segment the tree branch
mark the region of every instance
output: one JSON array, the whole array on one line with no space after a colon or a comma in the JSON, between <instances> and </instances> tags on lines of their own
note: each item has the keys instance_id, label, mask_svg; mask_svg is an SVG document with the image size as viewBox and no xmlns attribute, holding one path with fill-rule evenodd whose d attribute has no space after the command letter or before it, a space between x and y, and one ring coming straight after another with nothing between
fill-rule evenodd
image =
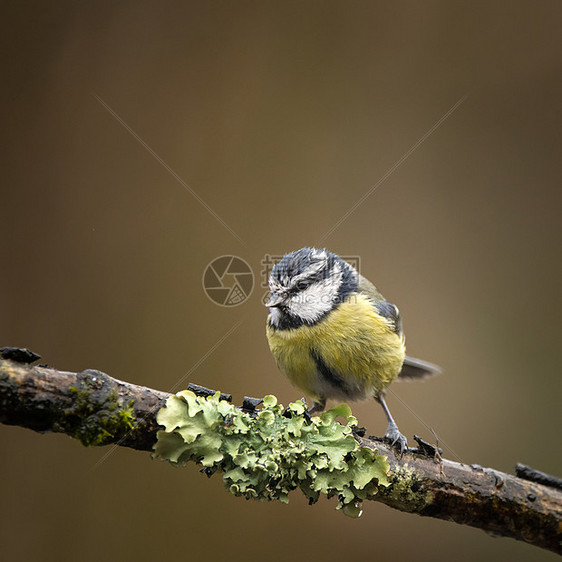
<instances>
[{"instance_id":1,"label":"tree branch","mask_svg":"<svg viewBox=\"0 0 562 562\"><path fill-rule=\"evenodd\" d=\"M369 499L382 502L398 510L442 519L479 528L496 535L511 537L561 554L562 498L559 480L544 474L540 480L548 485L473 465L469 466L441 458L431 447L419 440L420 447L406 452L402 458L397 457L394 449L382 441L357 437L363 446L368 446L387 456L391 471L389 488L379 487L379 493ZM156 414L171 394L121 381L95 370L73 373L0 359L0 423L29 428L36 431L65 433L88 445L117 445L150 452L156 440L157 429ZM200 395L210 391L192 384L191 390ZM257 402L246 398L244 406L251 410ZM528 471L520 470L521 475L538 472L526 467ZM230 401L231 396L222 394L221 398Z\"/></svg>"}]
</instances>

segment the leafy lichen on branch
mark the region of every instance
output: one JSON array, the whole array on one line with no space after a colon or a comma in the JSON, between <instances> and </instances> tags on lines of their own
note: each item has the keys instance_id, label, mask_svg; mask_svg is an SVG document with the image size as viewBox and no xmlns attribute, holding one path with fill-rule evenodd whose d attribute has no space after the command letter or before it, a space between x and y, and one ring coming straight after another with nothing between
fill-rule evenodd
<instances>
[{"instance_id":1,"label":"leafy lichen on branch","mask_svg":"<svg viewBox=\"0 0 562 562\"><path fill-rule=\"evenodd\" d=\"M362 500L377 493L379 486L388 486L389 465L386 458L370 448L359 445L352 432L357 423L346 403L313 418L308 417L301 402L291 403L285 411L274 396L266 396L263 401L263 409L254 417L219 399L219 393L204 399L189 391L181 391L167 400L166 405L157 413L157 422L166 428L158 433L153 455L179 466L191 461L202 463L208 476L221 471L227 488L233 494L251 499L288 501L289 491L299 488L312 504L323 494L332 497L337 495L339 499L338 507L348 516L360 516ZM344 425L337 421L339 416L348 422Z\"/></svg>"}]
</instances>

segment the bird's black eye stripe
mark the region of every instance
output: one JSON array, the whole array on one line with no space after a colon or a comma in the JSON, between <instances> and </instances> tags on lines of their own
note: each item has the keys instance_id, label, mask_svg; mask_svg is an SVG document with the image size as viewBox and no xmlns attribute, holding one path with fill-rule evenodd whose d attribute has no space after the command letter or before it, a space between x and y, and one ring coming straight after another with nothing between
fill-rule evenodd
<instances>
[{"instance_id":1,"label":"bird's black eye stripe","mask_svg":"<svg viewBox=\"0 0 562 562\"><path fill-rule=\"evenodd\" d=\"M300 279L295 285L293 289L299 290L303 290L315 283L326 280L332 273L331 268L323 268L305 278Z\"/></svg>"},{"instance_id":2,"label":"bird's black eye stripe","mask_svg":"<svg viewBox=\"0 0 562 562\"><path fill-rule=\"evenodd\" d=\"M295 284L288 288L288 294L295 294L306 289L310 286L315 282L322 278L322 276L312 275L312 276L298 280Z\"/></svg>"},{"instance_id":3,"label":"bird's black eye stripe","mask_svg":"<svg viewBox=\"0 0 562 562\"><path fill-rule=\"evenodd\" d=\"M313 282L309 279L300 279L292 289L295 292L303 290L309 287L312 283Z\"/></svg>"}]
</instances>

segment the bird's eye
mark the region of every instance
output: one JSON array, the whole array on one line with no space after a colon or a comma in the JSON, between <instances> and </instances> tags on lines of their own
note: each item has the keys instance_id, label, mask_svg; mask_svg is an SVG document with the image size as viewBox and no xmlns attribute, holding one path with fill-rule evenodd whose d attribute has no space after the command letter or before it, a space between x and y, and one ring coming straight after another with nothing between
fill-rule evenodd
<instances>
[{"instance_id":1,"label":"bird's eye","mask_svg":"<svg viewBox=\"0 0 562 562\"><path fill-rule=\"evenodd\" d=\"M299 291L301 291L309 287L310 283L309 281L305 280L299 280L294 287L294 290Z\"/></svg>"}]
</instances>

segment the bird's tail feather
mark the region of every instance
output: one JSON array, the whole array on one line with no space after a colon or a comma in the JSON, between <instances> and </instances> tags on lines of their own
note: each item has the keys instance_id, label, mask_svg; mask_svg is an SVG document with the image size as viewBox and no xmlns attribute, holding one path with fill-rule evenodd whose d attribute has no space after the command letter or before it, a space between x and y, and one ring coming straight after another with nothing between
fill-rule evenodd
<instances>
[{"instance_id":1,"label":"bird's tail feather","mask_svg":"<svg viewBox=\"0 0 562 562\"><path fill-rule=\"evenodd\" d=\"M402 369L398 376L398 380L420 380L442 372L440 367L434 364L418 359L406 356L403 365Z\"/></svg>"}]
</instances>

